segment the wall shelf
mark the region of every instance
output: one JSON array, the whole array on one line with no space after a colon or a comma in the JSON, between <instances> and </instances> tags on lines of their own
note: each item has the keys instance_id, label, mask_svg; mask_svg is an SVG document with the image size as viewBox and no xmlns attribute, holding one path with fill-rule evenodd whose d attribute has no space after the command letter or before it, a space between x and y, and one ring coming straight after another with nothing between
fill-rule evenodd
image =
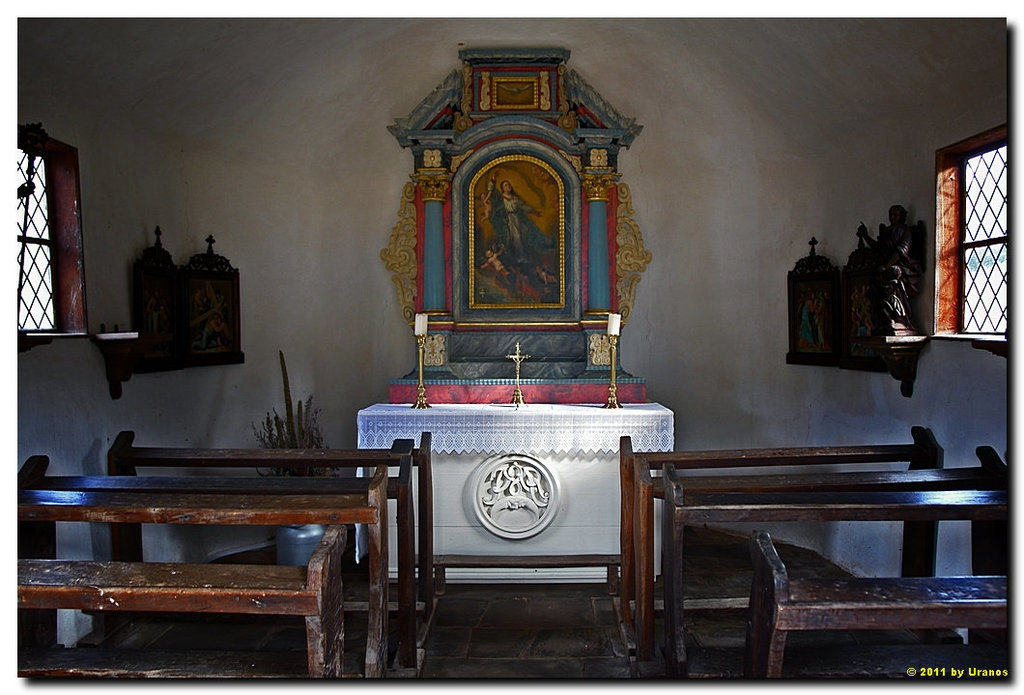
<instances>
[{"instance_id":1,"label":"wall shelf","mask_svg":"<svg viewBox=\"0 0 1024 695\"><path fill-rule=\"evenodd\" d=\"M911 336L875 336L860 338L860 342L877 353L883 361L890 375L900 383L901 394L906 397L911 397L913 393L913 384L916 377L917 363L921 352L929 340L928 336L915 335Z\"/></svg>"},{"instance_id":2,"label":"wall shelf","mask_svg":"<svg viewBox=\"0 0 1024 695\"><path fill-rule=\"evenodd\" d=\"M138 361L143 358L152 346L159 338L158 336L142 335L136 332L119 332L115 333L101 333L90 335L91 340L96 344L103 356L106 368L106 376L109 386L109 392L112 399L119 399L122 394L122 383L129 380Z\"/></svg>"}]
</instances>

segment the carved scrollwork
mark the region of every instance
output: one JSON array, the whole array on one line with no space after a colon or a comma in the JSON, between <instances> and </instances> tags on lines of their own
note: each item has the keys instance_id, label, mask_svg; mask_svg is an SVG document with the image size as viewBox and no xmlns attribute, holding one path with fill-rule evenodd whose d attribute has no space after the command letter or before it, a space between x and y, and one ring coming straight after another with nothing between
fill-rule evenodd
<instances>
[{"instance_id":1,"label":"carved scrollwork","mask_svg":"<svg viewBox=\"0 0 1024 695\"><path fill-rule=\"evenodd\" d=\"M578 174L582 174L583 169L583 165L581 156L572 154L560 149L559 152L570 164L576 172Z\"/></svg>"},{"instance_id":2,"label":"carved scrollwork","mask_svg":"<svg viewBox=\"0 0 1024 695\"><path fill-rule=\"evenodd\" d=\"M424 365L434 367L444 366L446 362L446 343L444 335L436 334L431 334L426 337L424 345Z\"/></svg>"},{"instance_id":3,"label":"carved scrollwork","mask_svg":"<svg viewBox=\"0 0 1024 695\"><path fill-rule=\"evenodd\" d=\"M593 366L607 366L611 364L611 353L609 337L603 333L598 334L591 334L589 337L589 364Z\"/></svg>"},{"instance_id":4,"label":"carved scrollwork","mask_svg":"<svg viewBox=\"0 0 1024 695\"><path fill-rule=\"evenodd\" d=\"M398 214L398 221L392 230L388 246L380 252L380 256L387 270L391 272L396 289L398 301L404 320L412 323L415 313L417 259L415 250L416 242L416 230L415 185L408 181L403 188Z\"/></svg>"},{"instance_id":5,"label":"carved scrollwork","mask_svg":"<svg viewBox=\"0 0 1024 695\"><path fill-rule=\"evenodd\" d=\"M565 87L565 65L560 65L557 72L558 78L558 110L560 115L557 121L557 125L569 134L574 134L578 126L578 118L576 112L572 108L565 96L566 92Z\"/></svg>"},{"instance_id":6,"label":"carved scrollwork","mask_svg":"<svg viewBox=\"0 0 1024 695\"><path fill-rule=\"evenodd\" d=\"M548 111L551 110L551 91L549 77L549 73L545 72L541 72L539 75L539 108L544 111Z\"/></svg>"},{"instance_id":7,"label":"carved scrollwork","mask_svg":"<svg viewBox=\"0 0 1024 695\"><path fill-rule=\"evenodd\" d=\"M632 206L630 190L626 184L620 182L617 187L618 201L616 228L616 241L617 245L616 268L618 278L616 284L619 312L622 316L622 321L627 322L630 316L637 286L645 269L652 259L652 254L645 248L639 226L633 218L634 211Z\"/></svg>"},{"instance_id":8,"label":"carved scrollwork","mask_svg":"<svg viewBox=\"0 0 1024 695\"><path fill-rule=\"evenodd\" d=\"M544 530L553 521L559 506L559 485L556 477L543 463L532 457L519 454L497 456L486 460L476 469L467 486L467 491L476 517L487 530L494 534L507 539L520 539L532 537Z\"/></svg>"},{"instance_id":9,"label":"carved scrollwork","mask_svg":"<svg viewBox=\"0 0 1024 695\"><path fill-rule=\"evenodd\" d=\"M462 92L460 108L454 116L453 129L460 134L473 125L472 121L468 114L472 111L472 97L473 93L472 84L472 70L471 66L467 65L462 68Z\"/></svg>"},{"instance_id":10,"label":"carved scrollwork","mask_svg":"<svg viewBox=\"0 0 1024 695\"><path fill-rule=\"evenodd\" d=\"M214 252L213 245L216 241L211 234L205 240L207 243L207 249L205 253L197 254L191 256L188 262L184 267L189 270L238 273L237 269L233 267L227 258Z\"/></svg>"}]
</instances>

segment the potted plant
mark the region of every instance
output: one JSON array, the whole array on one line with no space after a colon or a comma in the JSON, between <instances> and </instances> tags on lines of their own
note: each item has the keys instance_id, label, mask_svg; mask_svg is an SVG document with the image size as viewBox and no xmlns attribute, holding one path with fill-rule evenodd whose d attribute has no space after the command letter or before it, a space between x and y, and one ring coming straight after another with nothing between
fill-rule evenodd
<instances>
[{"instance_id":1,"label":"potted plant","mask_svg":"<svg viewBox=\"0 0 1024 695\"><path fill-rule=\"evenodd\" d=\"M253 423L253 432L258 443L262 448L279 449L324 448L323 438L318 419L320 410L313 407L312 393L304 402L300 399L293 404L284 352L279 350L285 405L285 415L283 419L274 407L259 424ZM279 526L276 535L277 564L306 564L310 555L316 546L325 529L322 524ZM283 466L259 470L261 475L326 475L326 469L309 468L298 471Z\"/></svg>"}]
</instances>

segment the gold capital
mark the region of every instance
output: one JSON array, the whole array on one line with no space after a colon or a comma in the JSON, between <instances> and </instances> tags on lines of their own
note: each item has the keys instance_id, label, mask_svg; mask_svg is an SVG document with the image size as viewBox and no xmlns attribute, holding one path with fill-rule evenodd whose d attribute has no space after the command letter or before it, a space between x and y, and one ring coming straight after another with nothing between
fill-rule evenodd
<instances>
[{"instance_id":1,"label":"gold capital","mask_svg":"<svg viewBox=\"0 0 1024 695\"><path fill-rule=\"evenodd\" d=\"M613 173L602 173L600 174L585 174L582 178L582 185L586 193L586 199L589 201L607 201L609 198L608 192L615 186L619 174Z\"/></svg>"},{"instance_id":2,"label":"gold capital","mask_svg":"<svg viewBox=\"0 0 1024 695\"><path fill-rule=\"evenodd\" d=\"M429 173L431 174L422 173L411 176L417 182L424 200L429 201L443 201L447 198L451 177L444 174Z\"/></svg>"}]
</instances>

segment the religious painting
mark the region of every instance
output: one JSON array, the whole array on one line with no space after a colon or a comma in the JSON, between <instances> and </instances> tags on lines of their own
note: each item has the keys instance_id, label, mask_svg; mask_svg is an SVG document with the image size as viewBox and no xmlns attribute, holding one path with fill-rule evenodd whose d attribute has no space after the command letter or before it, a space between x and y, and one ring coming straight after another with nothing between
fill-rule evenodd
<instances>
[{"instance_id":1,"label":"religious painting","mask_svg":"<svg viewBox=\"0 0 1024 695\"><path fill-rule=\"evenodd\" d=\"M865 345L861 338L871 336L876 327L872 297L873 269L869 267L855 270L844 269L842 275L843 310L841 367L871 371L885 371L885 366L880 356L873 350Z\"/></svg>"},{"instance_id":2,"label":"religious painting","mask_svg":"<svg viewBox=\"0 0 1024 695\"><path fill-rule=\"evenodd\" d=\"M137 264L134 270L134 323L137 333L157 338L136 366L134 371L145 372L179 368L181 364L177 337L179 304L176 274L173 269L146 268Z\"/></svg>"},{"instance_id":3,"label":"religious painting","mask_svg":"<svg viewBox=\"0 0 1024 695\"><path fill-rule=\"evenodd\" d=\"M492 160L478 171L469 184L467 264L468 286L468 305L470 309L563 309L566 304L566 243L564 183L559 175L545 161L526 155L506 155Z\"/></svg>"},{"instance_id":4,"label":"religious painting","mask_svg":"<svg viewBox=\"0 0 1024 695\"><path fill-rule=\"evenodd\" d=\"M797 364L837 365L839 352L838 315L839 308L838 293L838 271L829 271L808 276L796 276L791 273L789 277L789 351L786 357L787 363Z\"/></svg>"},{"instance_id":5,"label":"religious painting","mask_svg":"<svg viewBox=\"0 0 1024 695\"><path fill-rule=\"evenodd\" d=\"M839 286L839 271L826 256L819 255L816 250L818 242L813 236L810 241L810 254L799 259L788 275L789 351L785 357L788 364L837 365L838 361L840 341L839 320L840 311Z\"/></svg>"},{"instance_id":6,"label":"religious painting","mask_svg":"<svg viewBox=\"0 0 1024 695\"><path fill-rule=\"evenodd\" d=\"M190 270L186 269L183 273L184 328L183 333L185 361L187 366L239 363L245 361L240 345L239 294L238 274Z\"/></svg>"},{"instance_id":7,"label":"religious painting","mask_svg":"<svg viewBox=\"0 0 1024 695\"><path fill-rule=\"evenodd\" d=\"M138 333L152 339L145 354L137 363L134 370L138 372L148 372L175 369L182 367L179 336L179 311L180 303L177 266L173 262L171 255L161 244L161 229L157 226L154 231L156 238L155 243L144 250L142 256L133 263L133 329Z\"/></svg>"}]
</instances>

